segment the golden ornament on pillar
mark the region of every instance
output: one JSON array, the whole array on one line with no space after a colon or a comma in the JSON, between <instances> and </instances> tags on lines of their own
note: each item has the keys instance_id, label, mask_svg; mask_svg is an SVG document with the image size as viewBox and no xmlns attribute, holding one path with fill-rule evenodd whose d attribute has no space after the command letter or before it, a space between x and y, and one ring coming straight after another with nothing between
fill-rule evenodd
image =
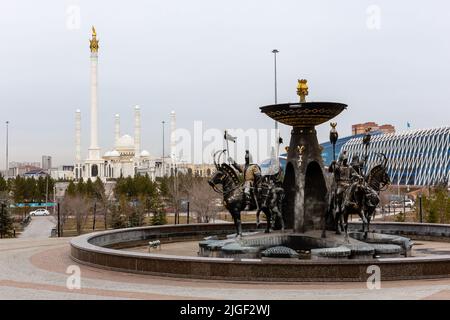
<instances>
[{"instance_id":1,"label":"golden ornament on pillar","mask_svg":"<svg viewBox=\"0 0 450 320\"><path fill-rule=\"evenodd\" d=\"M301 146L297 146L297 151L299 155L303 155L303 154L305 150L305 146L303 145Z\"/></svg>"},{"instance_id":2,"label":"golden ornament on pillar","mask_svg":"<svg viewBox=\"0 0 450 320\"><path fill-rule=\"evenodd\" d=\"M92 28L92 39L90 39L90 48L91 52L98 52L98 48L99 48L98 44L99 42L96 37L97 36L96 31L93 25Z\"/></svg>"},{"instance_id":3,"label":"golden ornament on pillar","mask_svg":"<svg viewBox=\"0 0 450 320\"><path fill-rule=\"evenodd\" d=\"M305 98L308 94L308 89L307 80L305 79L298 79L297 92L297 94L300 98L300 103L306 102L306 98Z\"/></svg>"}]
</instances>

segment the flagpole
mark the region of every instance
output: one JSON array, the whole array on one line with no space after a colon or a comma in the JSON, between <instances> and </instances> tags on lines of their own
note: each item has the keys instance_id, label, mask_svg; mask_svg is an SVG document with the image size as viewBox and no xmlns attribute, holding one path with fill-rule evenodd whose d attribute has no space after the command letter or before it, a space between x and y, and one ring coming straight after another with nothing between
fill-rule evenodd
<instances>
[{"instance_id":1,"label":"flagpole","mask_svg":"<svg viewBox=\"0 0 450 320\"><path fill-rule=\"evenodd\" d=\"M230 164L230 159L229 161L230 157L229 152L229 148L227 134L227 130L225 130L224 138L226 142L227 156L228 154L227 159L228 164Z\"/></svg>"}]
</instances>

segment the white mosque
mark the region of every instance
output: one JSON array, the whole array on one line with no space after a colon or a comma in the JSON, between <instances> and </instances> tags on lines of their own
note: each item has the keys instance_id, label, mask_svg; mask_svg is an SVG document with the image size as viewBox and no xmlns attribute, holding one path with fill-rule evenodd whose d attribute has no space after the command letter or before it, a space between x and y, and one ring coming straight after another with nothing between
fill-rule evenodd
<instances>
[{"instance_id":1,"label":"white mosque","mask_svg":"<svg viewBox=\"0 0 450 320\"><path fill-rule=\"evenodd\" d=\"M77 180L82 178L86 180L89 178L93 180L99 178L105 181L116 178L134 176L137 174L147 174L154 180L156 176L161 176L170 174L171 167L175 164L174 153L175 144L171 142L170 157L156 158L152 158L147 150L141 150L141 120L140 107L135 105L134 112L134 137L127 134L121 136L120 129L120 116L116 113L114 128L114 146L112 150L105 152L101 157L101 149L98 143L98 118L97 87L98 41L96 37L96 32L93 26L92 31L92 39L90 40L91 60L91 97L90 120L90 144L87 158L83 161L81 157L81 110L76 110L75 121L76 150L75 155L74 178ZM172 111L170 115L171 123L170 127L171 131L175 130L175 112Z\"/></svg>"}]
</instances>

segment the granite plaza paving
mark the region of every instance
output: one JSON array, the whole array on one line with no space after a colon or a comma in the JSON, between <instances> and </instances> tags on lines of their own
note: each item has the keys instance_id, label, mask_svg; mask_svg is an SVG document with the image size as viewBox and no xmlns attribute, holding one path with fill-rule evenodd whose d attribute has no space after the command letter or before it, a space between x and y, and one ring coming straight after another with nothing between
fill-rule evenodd
<instances>
[{"instance_id":1,"label":"granite plaza paving","mask_svg":"<svg viewBox=\"0 0 450 320\"><path fill-rule=\"evenodd\" d=\"M81 273L81 289L68 289L66 284L69 276L66 272L69 266L76 265L69 256L69 238L50 238L40 237L31 239L0 239L0 299L256 299L260 300L269 299L441 299L450 299L450 279L406 281L390 281L382 282L380 290L368 290L365 283L263 283L196 280L169 278L110 271L79 265Z\"/></svg>"}]
</instances>

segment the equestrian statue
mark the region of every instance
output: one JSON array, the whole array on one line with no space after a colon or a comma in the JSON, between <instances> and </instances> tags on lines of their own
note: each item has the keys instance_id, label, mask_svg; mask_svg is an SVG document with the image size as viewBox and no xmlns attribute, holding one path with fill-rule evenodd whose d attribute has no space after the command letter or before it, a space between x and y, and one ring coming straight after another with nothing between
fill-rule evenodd
<instances>
[{"instance_id":1,"label":"equestrian statue","mask_svg":"<svg viewBox=\"0 0 450 320\"><path fill-rule=\"evenodd\" d=\"M267 177L262 176L260 167L256 164L251 163L251 158L248 150L246 151L245 164L241 165L237 164L232 158L228 158L228 163L224 162L220 163L220 160L227 150L219 150L214 153L213 158L216 170L208 182L211 187L218 193L222 194L224 207L230 212L233 219L236 230L238 236L242 235L241 214L242 211L257 210L259 219L259 212L263 210L267 219L266 232L270 232L272 224L272 216L282 217L281 210L282 189L278 184L270 183Z\"/></svg>"}]
</instances>

